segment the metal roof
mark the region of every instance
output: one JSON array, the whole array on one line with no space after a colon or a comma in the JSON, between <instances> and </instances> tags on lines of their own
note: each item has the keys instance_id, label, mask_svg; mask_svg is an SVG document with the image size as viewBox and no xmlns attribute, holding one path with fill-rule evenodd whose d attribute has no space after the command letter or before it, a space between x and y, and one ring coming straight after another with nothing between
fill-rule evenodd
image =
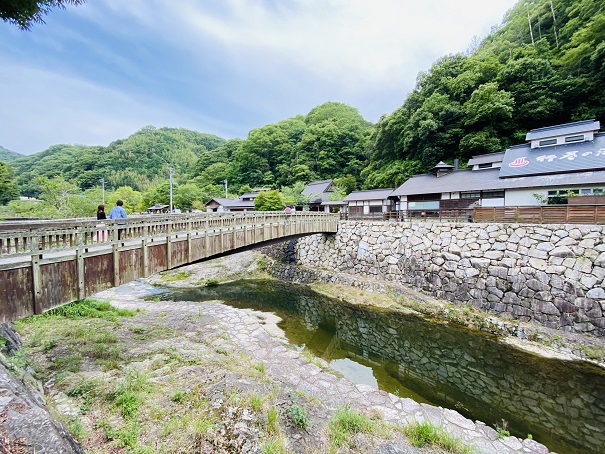
<instances>
[{"instance_id":1,"label":"metal roof","mask_svg":"<svg viewBox=\"0 0 605 454\"><path fill-rule=\"evenodd\" d=\"M592 141L571 143L542 148L531 148L529 144L511 147L505 153L500 172L501 178L547 174L554 174L605 169L605 134L601 133L596 135Z\"/></svg>"},{"instance_id":2,"label":"metal roof","mask_svg":"<svg viewBox=\"0 0 605 454\"><path fill-rule=\"evenodd\" d=\"M254 201L250 200L233 199L225 198L212 198L206 205L210 204L213 201L217 203L217 204L226 208L254 208Z\"/></svg>"},{"instance_id":3,"label":"metal roof","mask_svg":"<svg viewBox=\"0 0 605 454\"><path fill-rule=\"evenodd\" d=\"M548 138L571 134L594 131L599 131L600 127L600 122L593 119L589 120L586 120L570 123L534 129L529 131L526 136L526 141L535 140Z\"/></svg>"},{"instance_id":4,"label":"metal roof","mask_svg":"<svg viewBox=\"0 0 605 454\"><path fill-rule=\"evenodd\" d=\"M496 153L492 153L474 156L468 161L468 166L490 163L495 163L502 162L505 152L498 152Z\"/></svg>"},{"instance_id":5,"label":"metal roof","mask_svg":"<svg viewBox=\"0 0 605 454\"><path fill-rule=\"evenodd\" d=\"M322 180L324 181L311 182L303 189L302 194L305 195L317 194L321 194L327 191L333 183L332 180Z\"/></svg>"},{"instance_id":6,"label":"metal roof","mask_svg":"<svg viewBox=\"0 0 605 454\"><path fill-rule=\"evenodd\" d=\"M259 192L252 192L250 193L245 193L239 196L240 199L250 198L254 198L258 196L259 194Z\"/></svg>"},{"instance_id":7,"label":"metal roof","mask_svg":"<svg viewBox=\"0 0 605 454\"><path fill-rule=\"evenodd\" d=\"M309 183L303 190L301 194L308 196L316 196L308 202L316 204L323 202L328 201L328 197L332 192L327 190L332 186L333 182L329 178L329 180L318 181Z\"/></svg>"},{"instance_id":8,"label":"metal roof","mask_svg":"<svg viewBox=\"0 0 605 454\"><path fill-rule=\"evenodd\" d=\"M499 168L477 171L473 171L469 169L454 171L446 175L439 177L429 174L418 175L411 178L393 192L391 196L396 196L437 193L496 190L541 187L566 187L590 184L605 184L605 170L561 174L532 176L509 178L499 178Z\"/></svg>"},{"instance_id":9,"label":"metal roof","mask_svg":"<svg viewBox=\"0 0 605 454\"><path fill-rule=\"evenodd\" d=\"M388 198L394 190L391 188L386 188L384 189L378 189L358 191L354 191L347 195L343 200L348 202L351 201L379 200L384 200Z\"/></svg>"}]
</instances>

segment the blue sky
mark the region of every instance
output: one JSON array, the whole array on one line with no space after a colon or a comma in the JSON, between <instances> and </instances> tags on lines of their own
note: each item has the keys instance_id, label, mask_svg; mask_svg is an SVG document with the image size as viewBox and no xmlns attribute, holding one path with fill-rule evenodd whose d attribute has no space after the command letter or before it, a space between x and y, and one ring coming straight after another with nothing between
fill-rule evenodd
<instances>
[{"instance_id":1,"label":"blue sky","mask_svg":"<svg viewBox=\"0 0 605 454\"><path fill-rule=\"evenodd\" d=\"M500 24L506 11L517 3L513 0L269 0L89 0L82 6L54 10L29 32L0 21L0 146L26 155L60 143L105 146L148 125L186 128L230 138L245 138L251 129L309 112L313 107L328 101L339 101L357 108L366 119L373 122L397 109L414 87L418 71L426 71L437 58L447 54L466 51L474 36L485 37L493 26Z\"/></svg>"}]
</instances>

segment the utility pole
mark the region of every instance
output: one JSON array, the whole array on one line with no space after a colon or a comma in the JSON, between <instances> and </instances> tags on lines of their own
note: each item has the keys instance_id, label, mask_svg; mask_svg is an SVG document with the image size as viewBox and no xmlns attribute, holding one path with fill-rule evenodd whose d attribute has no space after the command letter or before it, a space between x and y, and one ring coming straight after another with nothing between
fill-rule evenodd
<instances>
[{"instance_id":1,"label":"utility pole","mask_svg":"<svg viewBox=\"0 0 605 454\"><path fill-rule=\"evenodd\" d=\"M104 194L105 190L104 188L105 186L105 182L104 178L101 178L99 181L101 182L102 188L102 203L104 206L105 202Z\"/></svg>"},{"instance_id":2,"label":"utility pole","mask_svg":"<svg viewBox=\"0 0 605 454\"><path fill-rule=\"evenodd\" d=\"M227 179L222 180L223 184L224 182L225 190L225 198L228 198L228 183Z\"/></svg>"},{"instance_id":3,"label":"utility pole","mask_svg":"<svg viewBox=\"0 0 605 454\"><path fill-rule=\"evenodd\" d=\"M174 169L172 168L174 167L170 167L169 169L169 173L170 193L170 212L172 215L173 211L173 181L172 177Z\"/></svg>"}]
</instances>

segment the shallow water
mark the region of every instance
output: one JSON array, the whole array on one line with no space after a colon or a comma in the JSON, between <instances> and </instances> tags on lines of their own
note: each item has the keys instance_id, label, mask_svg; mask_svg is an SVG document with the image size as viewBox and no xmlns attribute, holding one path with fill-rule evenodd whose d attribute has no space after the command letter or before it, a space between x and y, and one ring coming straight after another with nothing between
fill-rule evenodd
<instances>
[{"instance_id":1,"label":"shallow water","mask_svg":"<svg viewBox=\"0 0 605 454\"><path fill-rule=\"evenodd\" d=\"M533 438L560 453L604 452L605 440L605 370L589 364L545 358L497 342L495 336L455 326L427 321L419 317L381 309L356 306L319 295L306 287L270 280L243 280L220 285L190 290L154 289L166 300L198 301L219 300L230 306L274 313L282 319L279 325L290 343L299 349L307 348L353 382L366 384L414 400L454 409L470 419L482 421L494 427L506 425L511 434L524 438L531 434Z\"/></svg>"}]
</instances>

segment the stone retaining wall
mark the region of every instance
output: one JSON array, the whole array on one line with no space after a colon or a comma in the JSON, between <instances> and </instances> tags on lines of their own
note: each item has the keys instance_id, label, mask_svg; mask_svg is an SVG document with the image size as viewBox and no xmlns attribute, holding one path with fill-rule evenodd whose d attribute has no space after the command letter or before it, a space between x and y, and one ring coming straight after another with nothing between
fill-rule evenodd
<instances>
[{"instance_id":1,"label":"stone retaining wall","mask_svg":"<svg viewBox=\"0 0 605 454\"><path fill-rule=\"evenodd\" d=\"M445 298L457 304L470 304L485 311L509 315L516 319L536 322L555 329L605 336L605 226L575 225L544 225L448 223L428 222L376 222L342 221L336 234L315 235L299 239L293 251L298 265L408 284L435 296Z\"/></svg>"}]
</instances>

